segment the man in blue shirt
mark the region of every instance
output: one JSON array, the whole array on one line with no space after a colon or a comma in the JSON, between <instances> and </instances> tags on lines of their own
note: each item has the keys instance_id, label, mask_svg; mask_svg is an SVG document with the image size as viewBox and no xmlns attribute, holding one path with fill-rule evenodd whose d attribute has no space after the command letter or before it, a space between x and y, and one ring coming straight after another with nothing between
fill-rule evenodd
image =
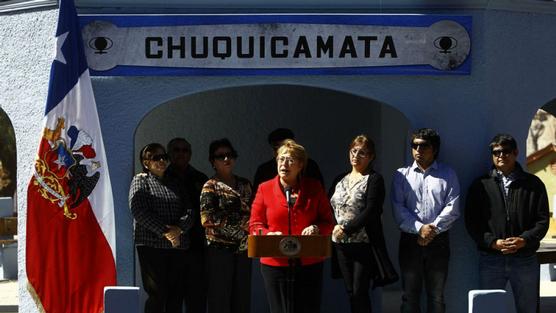
<instances>
[{"instance_id":1,"label":"man in blue shirt","mask_svg":"<svg viewBox=\"0 0 556 313\"><path fill-rule=\"evenodd\" d=\"M412 154L414 161L412 165L398 169L394 176L391 196L394 218L401 231L399 250L399 258L403 289L401 313L420 312L420 299L424 283L427 297L427 312L445 313L445 306L443 293L448 271L449 257L450 253L448 231L454 222L460 215L459 204L460 187L456 173L448 166L437 161L440 145L440 138L435 130L428 128L416 130L412 135L411 142Z\"/></svg>"}]
</instances>

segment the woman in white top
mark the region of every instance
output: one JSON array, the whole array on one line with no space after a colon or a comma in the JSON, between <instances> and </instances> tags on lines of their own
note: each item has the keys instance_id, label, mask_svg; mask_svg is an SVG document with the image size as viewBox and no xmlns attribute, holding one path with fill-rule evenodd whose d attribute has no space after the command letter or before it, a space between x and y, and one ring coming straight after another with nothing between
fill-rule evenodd
<instances>
[{"instance_id":1,"label":"woman in white top","mask_svg":"<svg viewBox=\"0 0 556 313\"><path fill-rule=\"evenodd\" d=\"M331 196L330 201L333 209L337 224L334 228L332 236L336 264L343 279L350 300L351 312L371 312L371 303L368 292L372 281L373 287L380 286L393 282L398 279L387 253L385 245L381 219L385 194L385 190L383 177L372 169L372 162L375 157L374 142L364 135L359 135L353 139L349 147L349 160L352 168L350 172L339 175L336 179L330 191Z\"/></svg>"}]
</instances>

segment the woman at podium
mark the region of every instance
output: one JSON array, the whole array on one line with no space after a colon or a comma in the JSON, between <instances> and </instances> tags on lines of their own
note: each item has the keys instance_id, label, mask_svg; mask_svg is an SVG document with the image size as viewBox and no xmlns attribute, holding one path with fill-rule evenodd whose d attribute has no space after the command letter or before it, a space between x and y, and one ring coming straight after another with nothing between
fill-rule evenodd
<instances>
[{"instance_id":1,"label":"woman at podium","mask_svg":"<svg viewBox=\"0 0 556 313\"><path fill-rule=\"evenodd\" d=\"M207 242L206 257L206 263L208 275L207 306L207 313L218 313L222 312L237 313L250 313L251 275L251 261L247 256L247 248L248 224L250 213L250 204L252 195L251 184L247 179L237 176L233 172L238 154L227 138L212 141L209 147L209 160L215 170L215 175L205 183L202 189L200 199L200 207L201 223L204 228Z\"/></svg>"},{"instance_id":2,"label":"woman at podium","mask_svg":"<svg viewBox=\"0 0 556 313\"><path fill-rule=\"evenodd\" d=\"M373 170L372 163L375 157L374 142L364 135L359 135L353 139L349 147L348 157L351 165L351 171L340 175L336 178L330 191L331 196L330 200L337 223L334 227L332 236L333 246L336 258L333 258L333 269L338 267L348 294L352 313L361 312L371 312L371 303L369 295L369 290L372 281L374 286L380 286L397 280L397 276L388 257L386 249L381 218L385 193L384 181L382 176Z\"/></svg>"},{"instance_id":3,"label":"woman at podium","mask_svg":"<svg viewBox=\"0 0 556 313\"><path fill-rule=\"evenodd\" d=\"M250 222L250 233L254 235L330 235L335 223L327 196L320 182L302 175L308 158L304 147L291 140L285 140L276 155L278 175L274 178L261 184L258 189L252 206ZM286 313L292 304L295 312L311 313L320 311L322 284L323 258L297 258L295 259L262 257L261 262L261 269L271 313ZM293 294L288 295L287 279L288 275L288 270L293 268Z\"/></svg>"}]
</instances>

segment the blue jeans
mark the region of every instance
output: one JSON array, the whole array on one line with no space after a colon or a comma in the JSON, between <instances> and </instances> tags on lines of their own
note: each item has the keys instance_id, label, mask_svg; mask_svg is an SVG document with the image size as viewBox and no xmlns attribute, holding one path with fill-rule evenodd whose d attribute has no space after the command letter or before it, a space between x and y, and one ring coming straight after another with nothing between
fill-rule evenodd
<instances>
[{"instance_id":1,"label":"blue jeans","mask_svg":"<svg viewBox=\"0 0 556 313\"><path fill-rule=\"evenodd\" d=\"M399 252L399 258L402 281L402 286L403 292L401 310L402 313L421 313L421 296L424 284L427 300L427 313L445 313L444 289L447 278L450 253L448 232L439 234L429 245L423 247L417 244L417 235L410 234L402 232L400 239Z\"/></svg>"},{"instance_id":2,"label":"blue jeans","mask_svg":"<svg viewBox=\"0 0 556 313\"><path fill-rule=\"evenodd\" d=\"M536 255L527 256L507 255L493 255L485 252L481 252L479 265L481 289L505 289L507 283L509 280L514 296L514 300L517 313L527 313L536 312L539 298L539 285L540 275L539 264Z\"/></svg>"}]
</instances>

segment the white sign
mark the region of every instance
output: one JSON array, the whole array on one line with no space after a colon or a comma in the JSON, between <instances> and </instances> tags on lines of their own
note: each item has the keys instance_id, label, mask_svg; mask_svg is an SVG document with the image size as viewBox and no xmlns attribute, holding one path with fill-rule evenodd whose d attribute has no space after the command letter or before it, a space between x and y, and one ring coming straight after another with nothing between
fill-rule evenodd
<instances>
[{"instance_id":1,"label":"white sign","mask_svg":"<svg viewBox=\"0 0 556 313\"><path fill-rule=\"evenodd\" d=\"M470 38L466 29L455 21L441 20L428 27L290 23L268 23L201 25L118 27L108 21L94 21L86 25L82 31L89 67L96 71L106 71L119 66L219 69L284 69L351 68L420 65L429 65L438 70L451 71L461 65L470 54Z\"/></svg>"}]
</instances>

